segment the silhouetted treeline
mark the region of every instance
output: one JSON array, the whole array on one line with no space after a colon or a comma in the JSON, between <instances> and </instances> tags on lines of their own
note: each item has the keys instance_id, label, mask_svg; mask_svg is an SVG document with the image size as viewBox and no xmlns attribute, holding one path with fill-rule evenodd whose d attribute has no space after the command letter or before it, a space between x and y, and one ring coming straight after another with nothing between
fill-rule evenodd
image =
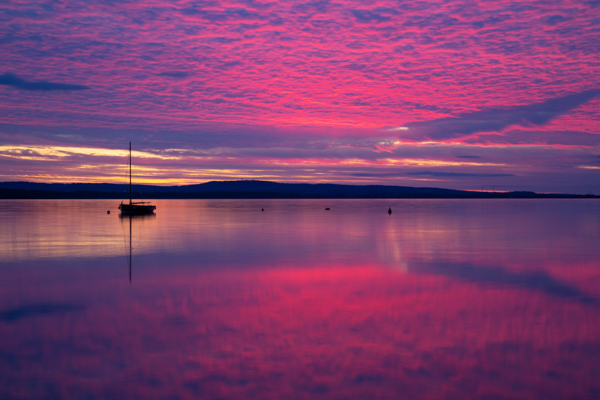
<instances>
[{"instance_id":1,"label":"silhouetted treeline","mask_svg":"<svg viewBox=\"0 0 600 400\"><path fill-rule=\"evenodd\" d=\"M525 191L505 192L480 192L435 188L421 188L398 186L372 185L360 186L354 185L318 184L293 184L262 181L216 181L197 185L173 186L132 185L132 195L134 199L150 198L155 199L274 199L331 198L599 198L593 195L553 194L544 194ZM0 182L0 198L5 199L129 199L129 185L107 184L50 184L23 182Z\"/></svg>"}]
</instances>

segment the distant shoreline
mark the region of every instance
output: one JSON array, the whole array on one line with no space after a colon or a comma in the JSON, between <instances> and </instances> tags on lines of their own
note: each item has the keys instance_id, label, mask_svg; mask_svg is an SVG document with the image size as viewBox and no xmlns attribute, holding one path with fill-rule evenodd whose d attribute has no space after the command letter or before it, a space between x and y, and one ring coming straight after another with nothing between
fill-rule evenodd
<instances>
[{"instance_id":1,"label":"distant shoreline","mask_svg":"<svg viewBox=\"0 0 600 400\"><path fill-rule=\"evenodd\" d=\"M464 192L460 194L424 193L374 193L370 195L351 195L340 193L336 195L289 193L259 192L204 191L202 192L152 192L132 195L133 200L148 199L599 199L600 196L590 195L558 194L541 194L530 192ZM130 198L121 192L81 191L64 192L59 191L39 190L7 189L0 188L0 199L114 199L118 200Z\"/></svg>"},{"instance_id":2,"label":"distant shoreline","mask_svg":"<svg viewBox=\"0 0 600 400\"><path fill-rule=\"evenodd\" d=\"M290 183L250 180L240 180L236 181L213 181L201 184L177 186L131 185L132 198L137 200L142 199L346 199L488 199L511 198L600 198L594 195L539 193L528 191L496 192L472 191L437 188L376 185L357 185ZM0 199L129 199L130 184L79 183L0 182Z\"/></svg>"}]
</instances>

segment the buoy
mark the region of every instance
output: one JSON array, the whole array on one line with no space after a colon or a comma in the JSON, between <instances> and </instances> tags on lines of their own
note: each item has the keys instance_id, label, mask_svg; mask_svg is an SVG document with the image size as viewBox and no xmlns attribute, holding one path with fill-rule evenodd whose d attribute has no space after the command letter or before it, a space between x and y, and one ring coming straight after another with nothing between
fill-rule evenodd
<instances>
[{"instance_id":1,"label":"buoy","mask_svg":"<svg viewBox=\"0 0 600 400\"><path fill-rule=\"evenodd\" d=\"M264 211L264 208L262 208L261 211Z\"/></svg>"},{"instance_id":2,"label":"buoy","mask_svg":"<svg viewBox=\"0 0 600 400\"><path fill-rule=\"evenodd\" d=\"M391 215L392 213L391 206L388 210L388 214Z\"/></svg>"},{"instance_id":3,"label":"buoy","mask_svg":"<svg viewBox=\"0 0 600 400\"><path fill-rule=\"evenodd\" d=\"M325 208L325 210L330 210L330 208Z\"/></svg>"},{"instance_id":4,"label":"buoy","mask_svg":"<svg viewBox=\"0 0 600 400\"><path fill-rule=\"evenodd\" d=\"M110 210L109 211L108 209L107 214L110 214Z\"/></svg>"}]
</instances>

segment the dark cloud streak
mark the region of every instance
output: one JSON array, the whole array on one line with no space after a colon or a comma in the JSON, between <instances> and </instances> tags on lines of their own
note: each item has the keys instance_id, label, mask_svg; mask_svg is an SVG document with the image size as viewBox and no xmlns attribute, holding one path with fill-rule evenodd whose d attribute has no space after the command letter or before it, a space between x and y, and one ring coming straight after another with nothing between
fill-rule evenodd
<instances>
[{"instance_id":1,"label":"dark cloud streak","mask_svg":"<svg viewBox=\"0 0 600 400\"><path fill-rule=\"evenodd\" d=\"M446 172L420 171L414 172L376 172L354 173L349 176L360 177L383 178L402 177L408 175L418 175L436 177L504 177L515 176L512 174L508 174L480 173L468 173Z\"/></svg>"},{"instance_id":2,"label":"dark cloud streak","mask_svg":"<svg viewBox=\"0 0 600 400\"><path fill-rule=\"evenodd\" d=\"M493 173L468 173L446 172L422 171L417 171L413 172L407 172L406 175L422 175L436 177L505 177L514 176L513 174Z\"/></svg>"},{"instance_id":3,"label":"dark cloud streak","mask_svg":"<svg viewBox=\"0 0 600 400\"><path fill-rule=\"evenodd\" d=\"M164 76L174 78L179 78L177 79L189 77L192 74L186 71L167 71L156 74L159 76Z\"/></svg>"},{"instance_id":4,"label":"dark cloud streak","mask_svg":"<svg viewBox=\"0 0 600 400\"><path fill-rule=\"evenodd\" d=\"M46 81L28 81L18 77L17 75L10 73L5 73L0 76L0 85L11 86L18 89L33 91L52 91L65 90L63 91L74 90L76 91L90 89L90 87L83 85L58 83Z\"/></svg>"},{"instance_id":5,"label":"dark cloud streak","mask_svg":"<svg viewBox=\"0 0 600 400\"><path fill-rule=\"evenodd\" d=\"M408 137L417 140L425 138L433 140L442 140L466 136L481 132L498 132L511 125L520 124L525 126L534 125L543 126L553 119L597 97L600 93L600 89L593 89L574 94L551 99L537 104L492 109L461 114L457 117L443 118L429 121L415 122L405 124L409 129Z\"/></svg>"}]
</instances>

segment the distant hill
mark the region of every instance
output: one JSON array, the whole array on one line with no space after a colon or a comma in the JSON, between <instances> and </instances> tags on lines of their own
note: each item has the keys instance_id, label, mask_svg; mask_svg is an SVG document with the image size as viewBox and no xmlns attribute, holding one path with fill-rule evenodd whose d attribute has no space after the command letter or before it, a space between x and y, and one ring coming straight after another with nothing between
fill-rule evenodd
<instances>
[{"instance_id":1,"label":"distant hill","mask_svg":"<svg viewBox=\"0 0 600 400\"><path fill-rule=\"evenodd\" d=\"M195 185L173 186L131 185L134 199L147 198L314 198L549 198L594 198L598 196L588 195L539 194L532 192L477 192L437 188L421 188L401 186L370 185L360 186L356 185L279 183L266 181L245 180L241 181L214 181ZM129 184L59 183L3 182L0 185L0 198L9 199L61 198L88 199L120 199L129 197Z\"/></svg>"},{"instance_id":2,"label":"distant hill","mask_svg":"<svg viewBox=\"0 0 600 400\"><path fill-rule=\"evenodd\" d=\"M370 197L374 193L384 193L397 194L401 193L458 194L466 191L434 188L420 188L397 186L371 185L364 186L329 184L303 184L281 183L253 180L244 180L240 181L213 181L201 184L176 186L132 185L132 192L140 192L148 194L155 193L230 192L259 193L274 193L283 194L329 196L335 197L341 194L349 196L363 195ZM2 182L0 188L6 189L29 190L38 190L58 192L75 192L79 191L98 192L129 193L129 184L65 183Z\"/></svg>"}]
</instances>

